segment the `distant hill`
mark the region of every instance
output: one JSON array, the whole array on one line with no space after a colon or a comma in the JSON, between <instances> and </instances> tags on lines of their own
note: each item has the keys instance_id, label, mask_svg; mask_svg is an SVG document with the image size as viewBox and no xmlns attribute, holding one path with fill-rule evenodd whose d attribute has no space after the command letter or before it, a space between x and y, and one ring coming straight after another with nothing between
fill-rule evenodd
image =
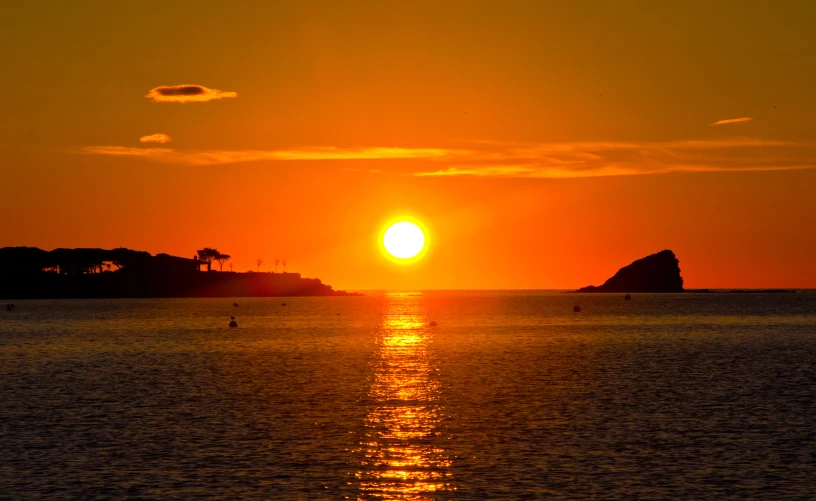
<instances>
[{"instance_id":1,"label":"distant hill","mask_svg":"<svg viewBox=\"0 0 816 501\"><path fill-rule=\"evenodd\" d=\"M303 278L297 273L244 273L201 271L201 267L207 265L205 261L161 254L154 256L147 252L124 249L57 249L49 251L28 247L0 247L0 298L18 299L181 297L247 297L352 295L343 291L338 291L316 279Z\"/></svg>"},{"instance_id":2,"label":"distant hill","mask_svg":"<svg viewBox=\"0 0 816 501\"><path fill-rule=\"evenodd\" d=\"M575 292L613 292L620 293L643 292L683 292L683 280L680 274L679 261L671 250L664 250L635 261L619 270L615 275L599 286L589 286L581 288Z\"/></svg>"}]
</instances>

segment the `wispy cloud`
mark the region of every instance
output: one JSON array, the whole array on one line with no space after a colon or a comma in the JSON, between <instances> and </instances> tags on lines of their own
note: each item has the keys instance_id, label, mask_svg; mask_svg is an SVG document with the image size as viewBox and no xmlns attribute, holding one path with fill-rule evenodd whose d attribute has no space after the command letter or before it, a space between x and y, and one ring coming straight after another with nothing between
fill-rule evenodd
<instances>
[{"instance_id":1,"label":"wispy cloud","mask_svg":"<svg viewBox=\"0 0 816 501\"><path fill-rule=\"evenodd\" d=\"M158 161L191 165L212 165L259 161L331 160L418 159L436 159L445 158L456 154L456 150L379 147L363 148L320 147L280 150L176 150L169 148L138 148L118 146L90 146L79 149L80 153L99 155L142 157Z\"/></svg>"},{"instance_id":2,"label":"wispy cloud","mask_svg":"<svg viewBox=\"0 0 816 501\"><path fill-rule=\"evenodd\" d=\"M184 84L186 85L166 86L161 86L151 89L145 97L151 99L155 102L173 102L177 103L202 102L226 98L234 98L238 95L236 92L224 91L217 89L212 89L199 85Z\"/></svg>"},{"instance_id":3,"label":"wispy cloud","mask_svg":"<svg viewBox=\"0 0 816 501\"><path fill-rule=\"evenodd\" d=\"M437 148L366 147L362 148L318 147L272 150L179 150L163 147L90 146L73 151L85 154L141 158L151 161L182 165L202 166L264 161L274 161L411 160L410 165L378 163L364 168L369 171L398 172L423 177L449 177L460 176L518 178L577 178L609 176L657 174L675 172L766 171L816 168L816 144L739 137L722 139L649 142L626 141L534 143L470 143L470 147L457 149ZM357 166L344 164L343 169L350 170Z\"/></svg>"},{"instance_id":4,"label":"wispy cloud","mask_svg":"<svg viewBox=\"0 0 816 501\"><path fill-rule=\"evenodd\" d=\"M708 125L713 126L717 126L731 124L743 123L748 122L753 120L753 118L747 117L742 117L744 118L725 119L717 121Z\"/></svg>"},{"instance_id":5,"label":"wispy cloud","mask_svg":"<svg viewBox=\"0 0 816 501\"><path fill-rule=\"evenodd\" d=\"M139 141L142 143L154 143L165 144L171 142L172 139L169 135L161 133L157 133L159 134L154 134L140 137Z\"/></svg>"},{"instance_id":6,"label":"wispy cloud","mask_svg":"<svg viewBox=\"0 0 816 501\"><path fill-rule=\"evenodd\" d=\"M415 173L414 175L424 177L455 176L496 177L523 178L566 178L595 177L619 175L631 175L640 173L617 166L607 166L591 169L579 170L575 171L552 166L534 165L504 165L474 166L456 166L441 170Z\"/></svg>"},{"instance_id":7,"label":"wispy cloud","mask_svg":"<svg viewBox=\"0 0 816 501\"><path fill-rule=\"evenodd\" d=\"M413 172L415 176L449 177L458 176L536 178L571 178L655 174L675 172L766 171L816 168L815 145L753 138L729 138L729 139L652 142L575 142L510 145L491 144L489 149L477 150L449 159L443 167L427 168Z\"/></svg>"},{"instance_id":8,"label":"wispy cloud","mask_svg":"<svg viewBox=\"0 0 816 501\"><path fill-rule=\"evenodd\" d=\"M78 151L85 154L129 157L140 157L158 160L164 160L169 158L175 151L170 148L144 148L115 146L91 146L82 148Z\"/></svg>"}]
</instances>

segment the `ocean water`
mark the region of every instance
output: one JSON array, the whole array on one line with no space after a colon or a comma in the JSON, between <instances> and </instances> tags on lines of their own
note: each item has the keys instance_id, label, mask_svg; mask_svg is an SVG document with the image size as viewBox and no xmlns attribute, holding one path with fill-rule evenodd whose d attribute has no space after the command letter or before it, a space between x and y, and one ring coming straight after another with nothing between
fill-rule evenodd
<instances>
[{"instance_id":1,"label":"ocean water","mask_svg":"<svg viewBox=\"0 0 816 501\"><path fill-rule=\"evenodd\" d=\"M16 301L16 312L0 311L0 500L135 499L287 500L300 499L420 500L425 499L816 499L816 293L636 295L581 295L546 292L461 292L372 293L364 297L256 298L224 299L172 299ZM231 314L237 317L239 329L227 328Z\"/></svg>"}]
</instances>

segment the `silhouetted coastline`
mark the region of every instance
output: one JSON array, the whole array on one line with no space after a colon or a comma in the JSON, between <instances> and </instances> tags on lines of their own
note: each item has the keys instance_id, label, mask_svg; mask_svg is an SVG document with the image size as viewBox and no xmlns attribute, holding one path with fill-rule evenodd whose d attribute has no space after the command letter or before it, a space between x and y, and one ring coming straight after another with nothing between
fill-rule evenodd
<instances>
[{"instance_id":1,"label":"silhouetted coastline","mask_svg":"<svg viewBox=\"0 0 816 501\"><path fill-rule=\"evenodd\" d=\"M297 273L199 271L206 263L199 260L161 254L154 256L146 252L120 248L111 250L99 249L57 249L50 251L28 247L0 247L0 298L19 299L118 298L199 297L275 297L298 296L346 296L359 294L336 290L314 278L303 278Z\"/></svg>"}]
</instances>

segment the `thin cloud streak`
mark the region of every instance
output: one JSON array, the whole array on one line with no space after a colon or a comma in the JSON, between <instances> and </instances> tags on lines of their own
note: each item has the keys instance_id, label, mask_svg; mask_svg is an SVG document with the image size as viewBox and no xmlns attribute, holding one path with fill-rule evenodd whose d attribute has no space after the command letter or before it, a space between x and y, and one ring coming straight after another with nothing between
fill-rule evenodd
<instances>
[{"instance_id":1,"label":"thin cloud streak","mask_svg":"<svg viewBox=\"0 0 816 501\"><path fill-rule=\"evenodd\" d=\"M211 89L201 85L185 84L186 85L166 86L161 86L151 89L144 97L152 100L155 102L171 102L175 103L204 102L226 98L234 98L238 96L237 92L225 91L218 89Z\"/></svg>"},{"instance_id":2,"label":"thin cloud streak","mask_svg":"<svg viewBox=\"0 0 816 501\"><path fill-rule=\"evenodd\" d=\"M88 146L80 149L80 153L99 155L141 157L157 161L199 166L261 161L346 160L403 159L439 159L454 155L457 150L433 149L393 148L389 147L353 148L320 147L286 150L197 150L181 151L168 148L138 148L118 146Z\"/></svg>"},{"instance_id":3,"label":"thin cloud streak","mask_svg":"<svg viewBox=\"0 0 816 501\"><path fill-rule=\"evenodd\" d=\"M717 126L730 124L743 123L754 120L752 119L754 118L744 117L743 118L725 119L717 121L708 125L712 126Z\"/></svg>"},{"instance_id":4,"label":"thin cloud streak","mask_svg":"<svg viewBox=\"0 0 816 501\"><path fill-rule=\"evenodd\" d=\"M615 166L606 166L591 170L573 171L556 167L532 165L493 165L491 166L456 166L441 170L426 172L416 172L414 176L425 177L468 176L483 177L528 178L548 178L553 179L632 175L640 173L631 170Z\"/></svg>"},{"instance_id":5,"label":"thin cloud streak","mask_svg":"<svg viewBox=\"0 0 816 501\"><path fill-rule=\"evenodd\" d=\"M814 169L816 165L800 165L753 167L733 167L694 165L670 165L659 168L638 170L634 168L617 165L612 165L577 172L547 167L531 166L497 166L483 167L459 166L437 171L423 172L416 172L414 176L425 177L447 177L456 176L556 179L643 175L677 173L743 172L755 172L801 170Z\"/></svg>"},{"instance_id":6,"label":"thin cloud streak","mask_svg":"<svg viewBox=\"0 0 816 501\"><path fill-rule=\"evenodd\" d=\"M491 145L497 149L482 152L474 151L471 155L457 157L445 167L413 172L414 176L429 177L474 176L479 177L548 178L577 178L611 176L658 174L677 172L765 171L807 169L816 167L814 145L783 141L748 138L727 138L729 139L652 142L584 142L548 143L533 145L510 145L502 150L499 145Z\"/></svg>"},{"instance_id":7,"label":"thin cloud streak","mask_svg":"<svg viewBox=\"0 0 816 501\"><path fill-rule=\"evenodd\" d=\"M140 137L139 141L142 143L155 143L164 144L168 143L172 141L172 139L169 135L161 133L157 133L159 134L154 134Z\"/></svg>"},{"instance_id":8,"label":"thin cloud streak","mask_svg":"<svg viewBox=\"0 0 816 501\"><path fill-rule=\"evenodd\" d=\"M276 150L177 150L170 148L138 148L118 146L92 146L81 148L77 151L86 154L143 158L150 161L181 165L202 166L264 161L415 160L407 169L403 163L399 172L421 177L453 177L457 176L533 178L579 178L609 176L657 174L674 172L768 171L816 168L816 157L813 144L753 138L725 138L727 139L650 142L576 142L525 144L517 143L482 145L469 149L372 147L360 148L317 147Z\"/></svg>"},{"instance_id":9,"label":"thin cloud streak","mask_svg":"<svg viewBox=\"0 0 816 501\"><path fill-rule=\"evenodd\" d=\"M113 156L134 157L140 157L154 159L158 160L167 158L173 154L174 150L170 148L143 148L116 146L91 146L81 148L78 152L87 154Z\"/></svg>"}]
</instances>

